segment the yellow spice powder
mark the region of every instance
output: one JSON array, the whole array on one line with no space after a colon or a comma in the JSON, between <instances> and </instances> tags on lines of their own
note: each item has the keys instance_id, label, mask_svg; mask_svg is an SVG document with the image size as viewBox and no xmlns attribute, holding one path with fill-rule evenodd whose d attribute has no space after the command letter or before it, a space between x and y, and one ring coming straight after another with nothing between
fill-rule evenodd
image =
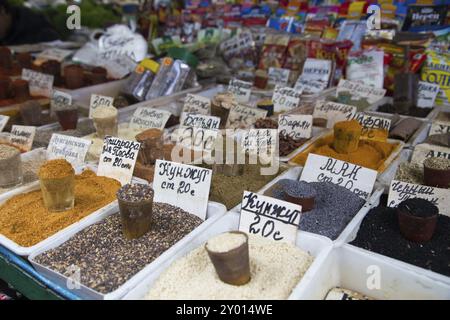
<instances>
[{"instance_id":1,"label":"yellow spice powder","mask_svg":"<svg viewBox=\"0 0 450 320\"><path fill-rule=\"evenodd\" d=\"M36 244L68 226L78 221L104 206L108 204L116 199L116 193L120 187L120 183L114 179L105 177L97 176L92 170L86 170L81 174L75 176L75 205L73 209L62 212L49 212L46 208L43 202L41 190L38 190L15 196L6 201L0 208L0 233L11 240L22 246L28 247Z\"/></svg>"},{"instance_id":2,"label":"yellow spice powder","mask_svg":"<svg viewBox=\"0 0 450 320\"><path fill-rule=\"evenodd\" d=\"M53 159L55 160L50 160L46 162L40 167L38 175L42 179L58 179L63 178L74 175L74 170L71 164L67 160L63 159Z\"/></svg>"}]
</instances>

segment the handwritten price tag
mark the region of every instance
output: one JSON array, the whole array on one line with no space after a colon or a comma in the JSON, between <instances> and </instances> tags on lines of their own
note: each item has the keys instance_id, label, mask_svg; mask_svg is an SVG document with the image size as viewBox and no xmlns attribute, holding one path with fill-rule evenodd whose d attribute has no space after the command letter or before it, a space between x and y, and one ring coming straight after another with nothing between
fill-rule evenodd
<instances>
[{"instance_id":1,"label":"handwritten price tag","mask_svg":"<svg viewBox=\"0 0 450 320\"><path fill-rule=\"evenodd\" d=\"M155 128L163 130L167 122L171 115L171 113L167 111L148 107L138 107L134 113L130 121L130 128L145 129Z\"/></svg>"},{"instance_id":2,"label":"handwritten price tag","mask_svg":"<svg viewBox=\"0 0 450 320\"><path fill-rule=\"evenodd\" d=\"M10 141L13 145L17 146L22 150L27 151L31 150L36 131L36 127L32 126L13 125L11 131Z\"/></svg>"},{"instance_id":3,"label":"handwritten price tag","mask_svg":"<svg viewBox=\"0 0 450 320\"><path fill-rule=\"evenodd\" d=\"M359 112L355 114L354 119L360 123L363 128L361 135L362 138L373 139L377 139L378 136L375 133L374 129L381 129L385 131L385 135L383 137L384 142L388 136L391 124L391 120L386 118L376 116Z\"/></svg>"},{"instance_id":4,"label":"handwritten price tag","mask_svg":"<svg viewBox=\"0 0 450 320\"><path fill-rule=\"evenodd\" d=\"M377 175L377 171L343 161L328 157L313 154L309 154L300 179L301 181L312 182L329 182L337 185L342 186L356 194L363 199L367 199L371 195Z\"/></svg>"},{"instance_id":5,"label":"handwritten price tag","mask_svg":"<svg viewBox=\"0 0 450 320\"><path fill-rule=\"evenodd\" d=\"M397 207L401 202L410 198L420 198L428 200L434 204L439 208L439 213L445 215L450 216L450 190L448 189L436 188L428 186L421 185L408 183L396 180L392 180L389 191L388 198L388 207Z\"/></svg>"},{"instance_id":6,"label":"handwritten price tag","mask_svg":"<svg viewBox=\"0 0 450 320\"><path fill-rule=\"evenodd\" d=\"M290 73L290 69L276 68L270 67L268 71L268 83L273 85L277 85L286 86L288 83Z\"/></svg>"},{"instance_id":7,"label":"handwritten price tag","mask_svg":"<svg viewBox=\"0 0 450 320\"><path fill-rule=\"evenodd\" d=\"M54 76L38 72L28 69L22 69L22 74L21 78L28 81L29 83L30 95L37 96L52 97L52 92L53 88Z\"/></svg>"},{"instance_id":8,"label":"handwritten price tag","mask_svg":"<svg viewBox=\"0 0 450 320\"><path fill-rule=\"evenodd\" d=\"M84 163L85 158L92 141L76 137L58 134L53 134L48 145L47 152L49 159L63 158L70 162L72 165L76 166Z\"/></svg>"},{"instance_id":9,"label":"handwritten price tag","mask_svg":"<svg viewBox=\"0 0 450 320\"><path fill-rule=\"evenodd\" d=\"M206 129L198 127L180 127L177 131L177 144L181 145L189 149L200 151L211 152L214 147L218 132L217 130Z\"/></svg>"},{"instance_id":10,"label":"handwritten price tag","mask_svg":"<svg viewBox=\"0 0 450 320\"><path fill-rule=\"evenodd\" d=\"M187 94L187 95L185 99L183 108L182 112L185 113L203 114L206 115L210 114L210 110L211 102L209 98L204 97L197 95L191 94Z\"/></svg>"},{"instance_id":11,"label":"handwritten price tag","mask_svg":"<svg viewBox=\"0 0 450 320\"><path fill-rule=\"evenodd\" d=\"M2 132L8 122L10 118L9 116L1 115L0 116L0 132Z\"/></svg>"},{"instance_id":12,"label":"handwritten price tag","mask_svg":"<svg viewBox=\"0 0 450 320\"><path fill-rule=\"evenodd\" d=\"M274 112L282 112L291 110L298 107L300 102L301 91L298 91L294 89L287 87L275 86L274 93L272 97L272 101L274 105Z\"/></svg>"},{"instance_id":13,"label":"handwritten price tag","mask_svg":"<svg viewBox=\"0 0 450 320\"><path fill-rule=\"evenodd\" d=\"M215 130L219 130L220 122L220 118L218 117L199 114L186 113L182 113L180 121L180 125L184 127L195 127L199 128Z\"/></svg>"},{"instance_id":14,"label":"handwritten price tag","mask_svg":"<svg viewBox=\"0 0 450 320\"><path fill-rule=\"evenodd\" d=\"M419 81L418 90L418 99L417 106L419 107L426 108L426 107L430 108L434 106L434 103L440 88L439 85L429 83L421 81Z\"/></svg>"},{"instance_id":15,"label":"handwritten price tag","mask_svg":"<svg viewBox=\"0 0 450 320\"><path fill-rule=\"evenodd\" d=\"M247 103L249 100L251 95L252 83L239 80L233 78L230 82L228 87L228 91L232 93L236 98L237 101L243 103Z\"/></svg>"},{"instance_id":16,"label":"handwritten price tag","mask_svg":"<svg viewBox=\"0 0 450 320\"><path fill-rule=\"evenodd\" d=\"M278 124L278 129L280 134L284 135L289 136L296 140L303 138L310 138L312 135L313 119L312 115L293 114L291 115L287 114L279 115Z\"/></svg>"},{"instance_id":17,"label":"handwritten price tag","mask_svg":"<svg viewBox=\"0 0 450 320\"><path fill-rule=\"evenodd\" d=\"M369 103L371 104L376 102L385 96L386 92L386 89L381 89L370 86L364 85L357 82L341 79L338 84L337 90L337 94L346 91L350 92L351 95L356 98L366 98Z\"/></svg>"},{"instance_id":18,"label":"handwritten price tag","mask_svg":"<svg viewBox=\"0 0 450 320\"><path fill-rule=\"evenodd\" d=\"M277 150L278 134L278 129L250 129L244 133L241 142L241 146L244 151L252 154L261 155L273 156Z\"/></svg>"},{"instance_id":19,"label":"handwritten price tag","mask_svg":"<svg viewBox=\"0 0 450 320\"><path fill-rule=\"evenodd\" d=\"M450 123L441 122L439 121L435 121L434 123L433 121L430 130L429 135L442 134L449 133L450 131Z\"/></svg>"},{"instance_id":20,"label":"handwritten price tag","mask_svg":"<svg viewBox=\"0 0 450 320\"><path fill-rule=\"evenodd\" d=\"M423 144L419 144L415 146L412 156L411 161L413 163L423 164L423 161L427 158L434 157L445 158L450 159L450 148L443 147L424 143Z\"/></svg>"},{"instance_id":21,"label":"handwritten price tag","mask_svg":"<svg viewBox=\"0 0 450 320\"><path fill-rule=\"evenodd\" d=\"M116 179L123 185L131 182L133 172L137 157L140 147L140 143L115 137L109 136L105 138L102 151L99 162L98 170L97 174L100 176L105 176Z\"/></svg>"},{"instance_id":22,"label":"handwritten price tag","mask_svg":"<svg viewBox=\"0 0 450 320\"><path fill-rule=\"evenodd\" d=\"M96 94L92 94L90 100L89 117L92 118L92 114L95 109L101 106L112 107L113 107L114 98L112 97L104 96Z\"/></svg>"},{"instance_id":23,"label":"handwritten price tag","mask_svg":"<svg viewBox=\"0 0 450 320\"><path fill-rule=\"evenodd\" d=\"M265 118L267 114L267 110L264 110L240 105L236 105L231 108L229 114L226 127L232 129L243 128L247 128L254 124L257 119L261 118Z\"/></svg>"},{"instance_id":24,"label":"handwritten price tag","mask_svg":"<svg viewBox=\"0 0 450 320\"><path fill-rule=\"evenodd\" d=\"M327 128L333 128L334 124L341 121L351 120L354 116L356 112L356 107L334 102L327 102L323 103L319 101L314 108L313 117L316 118L320 118L327 119Z\"/></svg>"},{"instance_id":25,"label":"handwritten price tag","mask_svg":"<svg viewBox=\"0 0 450 320\"><path fill-rule=\"evenodd\" d=\"M212 175L212 170L163 160L157 160L155 166L155 171L153 183L154 192L154 202L158 202L167 203L180 208L205 220L206 218L207 206Z\"/></svg>"},{"instance_id":26,"label":"handwritten price tag","mask_svg":"<svg viewBox=\"0 0 450 320\"><path fill-rule=\"evenodd\" d=\"M247 191L244 191L240 213L239 230L250 234L256 234L275 241L284 241L295 245L302 210L301 206L273 198Z\"/></svg>"}]
</instances>

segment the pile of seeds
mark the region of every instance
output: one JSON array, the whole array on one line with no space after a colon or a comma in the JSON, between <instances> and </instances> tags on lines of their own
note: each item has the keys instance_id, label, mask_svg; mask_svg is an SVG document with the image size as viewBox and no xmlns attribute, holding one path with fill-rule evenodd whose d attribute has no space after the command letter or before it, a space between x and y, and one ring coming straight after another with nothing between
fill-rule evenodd
<instances>
[{"instance_id":1,"label":"pile of seeds","mask_svg":"<svg viewBox=\"0 0 450 320\"><path fill-rule=\"evenodd\" d=\"M315 197L317 193L316 192L315 188L309 183L302 181L300 181L288 180L293 182L295 183L290 183L285 185L284 188L284 192L289 195L293 197L302 198L308 198Z\"/></svg>"},{"instance_id":2,"label":"pile of seeds","mask_svg":"<svg viewBox=\"0 0 450 320\"><path fill-rule=\"evenodd\" d=\"M118 199L125 201L134 202L144 201L153 199L153 194L154 194L153 190L149 185L139 184L127 184L120 188L117 194Z\"/></svg>"},{"instance_id":3,"label":"pile of seeds","mask_svg":"<svg viewBox=\"0 0 450 320\"><path fill-rule=\"evenodd\" d=\"M293 151L301 146L310 139L305 138L295 139L287 135L281 134L279 134L279 152L280 156L286 156L288 155Z\"/></svg>"},{"instance_id":4,"label":"pile of seeds","mask_svg":"<svg viewBox=\"0 0 450 320\"><path fill-rule=\"evenodd\" d=\"M450 168L450 159L433 157L432 158L428 158L424 160L424 166L426 166L428 168L438 170L449 170Z\"/></svg>"},{"instance_id":5,"label":"pile of seeds","mask_svg":"<svg viewBox=\"0 0 450 320\"><path fill-rule=\"evenodd\" d=\"M397 180L408 183L419 184L423 184L424 179L423 176L423 167L419 164L403 162L402 164L401 162L398 168L394 179Z\"/></svg>"},{"instance_id":6,"label":"pile of seeds","mask_svg":"<svg viewBox=\"0 0 450 320\"><path fill-rule=\"evenodd\" d=\"M327 182L316 182L308 183L297 181L288 182L288 180L282 180L281 187L278 183L264 194L283 200L284 200L284 193L283 189L295 189L299 195L303 192L297 189L305 188L305 194L309 191L312 186L316 194L314 209L302 215L300 221L300 230L306 231L322 235L332 239L336 239L352 219L358 212L364 204L364 200L354 193L343 187Z\"/></svg>"},{"instance_id":7,"label":"pile of seeds","mask_svg":"<svg viewBox=\"0 0 450 320\"><path fill-rule=\"evenodd\" d=\"M8 145L2 144L0 144L0 160L10 159L10 158L14 156L19 152L21 152L16 148Z\"/></svg>"},{"instance_id":8,"label":"pile of seeds","mask_svg":"<svg viewBox=\"0 0 450 320\"><path fill-rule=\"evenodd\" d=\"M71 274L72 266L80 267L81 283L101 293L108 293L116 289L175 244L202 223L201 219L179 208L164 203L153 203L153 209L152 226L150 231L138 239L127 240L122 233L120 214L116 213L80 232L63 244L36 257L35 261L67 276Z\"/></svg>"}]
</instances>

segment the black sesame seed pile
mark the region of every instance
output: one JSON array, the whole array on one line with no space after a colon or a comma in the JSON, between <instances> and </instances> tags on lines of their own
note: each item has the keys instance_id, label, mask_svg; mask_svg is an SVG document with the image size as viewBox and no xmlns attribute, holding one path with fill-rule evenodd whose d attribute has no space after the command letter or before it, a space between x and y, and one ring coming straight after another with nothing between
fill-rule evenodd
<instances>
[{"instance_id":1,"label":"black sesame seed pile","mask_svg":"<svg viewBox=\"0 0 450 320\"><path fill-rule=\"evenodd\" d=\"M151 230L139 239L128 240L122 235L120 214L118 213L112 215L100 222L90 226L58 247L43 253L35 258L36 262L67 276L73 275L73 266L80 267L80 279L81 283L101 293L105 294L113 291L124 283L202 223L200 218L181 209L167 204L159 203L153 203L153 217Z\"/></svg>"},{"instance_id":2,"label":"black sesame seed pile","mask_svg":"<svg viewBox=\"0 0 450 320\"><path fill-rule=\"evenodd\" d=\"M119 189L117 193L117 198L125 201L136 202L148 200L153 200L153 189L149 185L139 184L126 184Z\"/></svg>"}]
</instances>

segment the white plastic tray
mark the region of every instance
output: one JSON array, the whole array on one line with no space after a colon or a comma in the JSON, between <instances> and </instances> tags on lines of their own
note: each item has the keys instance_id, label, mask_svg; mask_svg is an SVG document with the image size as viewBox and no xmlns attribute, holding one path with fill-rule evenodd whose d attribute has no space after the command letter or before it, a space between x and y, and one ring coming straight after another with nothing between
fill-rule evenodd
<instances>
[{"instance_id":1,"label":"white plastic tray","mask_svg":"<svg viewBox=\"0 0 450 320\"><path fill-rule=\"evenodd\" d=\"M120 298L126 294L129 290L143 281L148 275L152 274L168 259L179 252L182 248L188 244L200 233L209 228L212 224L223 216L226 212L226 208L221 204L214 202L209 202L207 210L207 219L199 226L149 264L144 268L115 290L107 294L103 294L81 284L79 289L67 289L67 284L68 278L60 273L40 264L35 261L36 256L44 252L59 246L71 238L78 232L93 224L102 220L110 215L118 212L118 208L116 205L111 210L105 211L98 215L80 228L66 232L64 236L54 239L48 242L35 251L29 256L29 260L37 271L50 280L84 299L96 299L115 300Z\"/></svg>"},{"instance_id":2,"label":"white plastic tray","mask_svg":"<svg viewBox=\"0 0 450 320\"><path fill-rule=\"evenodd\" d=\"M21 246L1 234L0 235L0 244L9 249L16 254L22 256L28 256L32 253L44 247L53 241L67 236L66 234L75 233L84 228L91 223L91 221L102 215L106 214L116 206L117 206L117 200L116 200L97 210L80 220L61 230L44 240L32 246L28 247ZM30 192L35 190L39 190L40 186L39 181L35 181L25 186L21 187L0 195L0 205L12 197L21 194ZM96 168L92 166L87 165L74 169L78 175L84 168L90 168L96 172ZM139 179L139 183L143 180Z\"/></svg>"},{"instance_id":3,"label":"white plastic tray","mask_svg":"<svg viewBox=\"0 0 450 320\"><path fill-rule=\"evenodd\" d=\"M383 257L349 245L344 245L341 247L335 247L325 259L320 268L313 276L303 280L292 295L295 299L310 300L324 299L331 288L338 287L353 290L373 298L385 300L396 299L424 300L433 299L450 299L450 285L428 278L424 274L405 269L397 263ZM371 276L375 274L373 270L379 271L379 276L380 284L379 288L369 289L367 285Z\"/></svg>"},{"instance_id":4,"label":"white plastic tray","mask_svg":"<svg viewBox=\"0 0 450 320\"><path fill-rule=\"evenodd\" d=\"M235 212L229 212L222 217L202 233L198 233L190 239L189 243L176 253L162 263L142 280L139 284L125 295L122 299L130 300L143 299L158 278L171 264L202 244L212 237L221 233L238 229L239 221L239 214ZM305 280L316 277L314 276L320 269L323 262L331 250L332 246L332 241L324 237L305 232L299 231L297 235L297 239L296 246L306 251L316 258L305 274L300 282L301 283ZM261 297L263 299L263 292Z\"/></svg>"},{"instance_id":5,"label":"white plastic tray","mask_svg":"<svg viewBox=\"0 0 450 320\"><path fill-rule=\"evenodd\" d=\"M389 261L405 271L408 270L448 285L450 286L450 277L432 271L389 257L357 247L351 245L347 245L353 248L357 248L357 249L366 253L380 258L386 260L384 261ZM353 241L356 237L359 231L362 222L363 222L365 215L354 224L351 225L353 229L348 232L344 236L340 238L339 244L349 243ZM447 293L450 294L450 292Z\"/></svg>"},{"instance_id":6,"label":"white plastic tray","mask_svg":"<svg viewBox=\"0 0 450 320\"><path fill-rule=\"evenodd\" d=\"M384 97L373 104L365 110L370 111L376 114L387 116L389 115L393 116L391 115L393 114L377 111L378 107L384 104L388 103L392 104L393 102L393 98L391 97ZM422 118L418 117L413 117L419 120L431 120L435 118L438 112L438 108L433 108L427 116L427 117Z\"/></svg>"}]
</instances>

